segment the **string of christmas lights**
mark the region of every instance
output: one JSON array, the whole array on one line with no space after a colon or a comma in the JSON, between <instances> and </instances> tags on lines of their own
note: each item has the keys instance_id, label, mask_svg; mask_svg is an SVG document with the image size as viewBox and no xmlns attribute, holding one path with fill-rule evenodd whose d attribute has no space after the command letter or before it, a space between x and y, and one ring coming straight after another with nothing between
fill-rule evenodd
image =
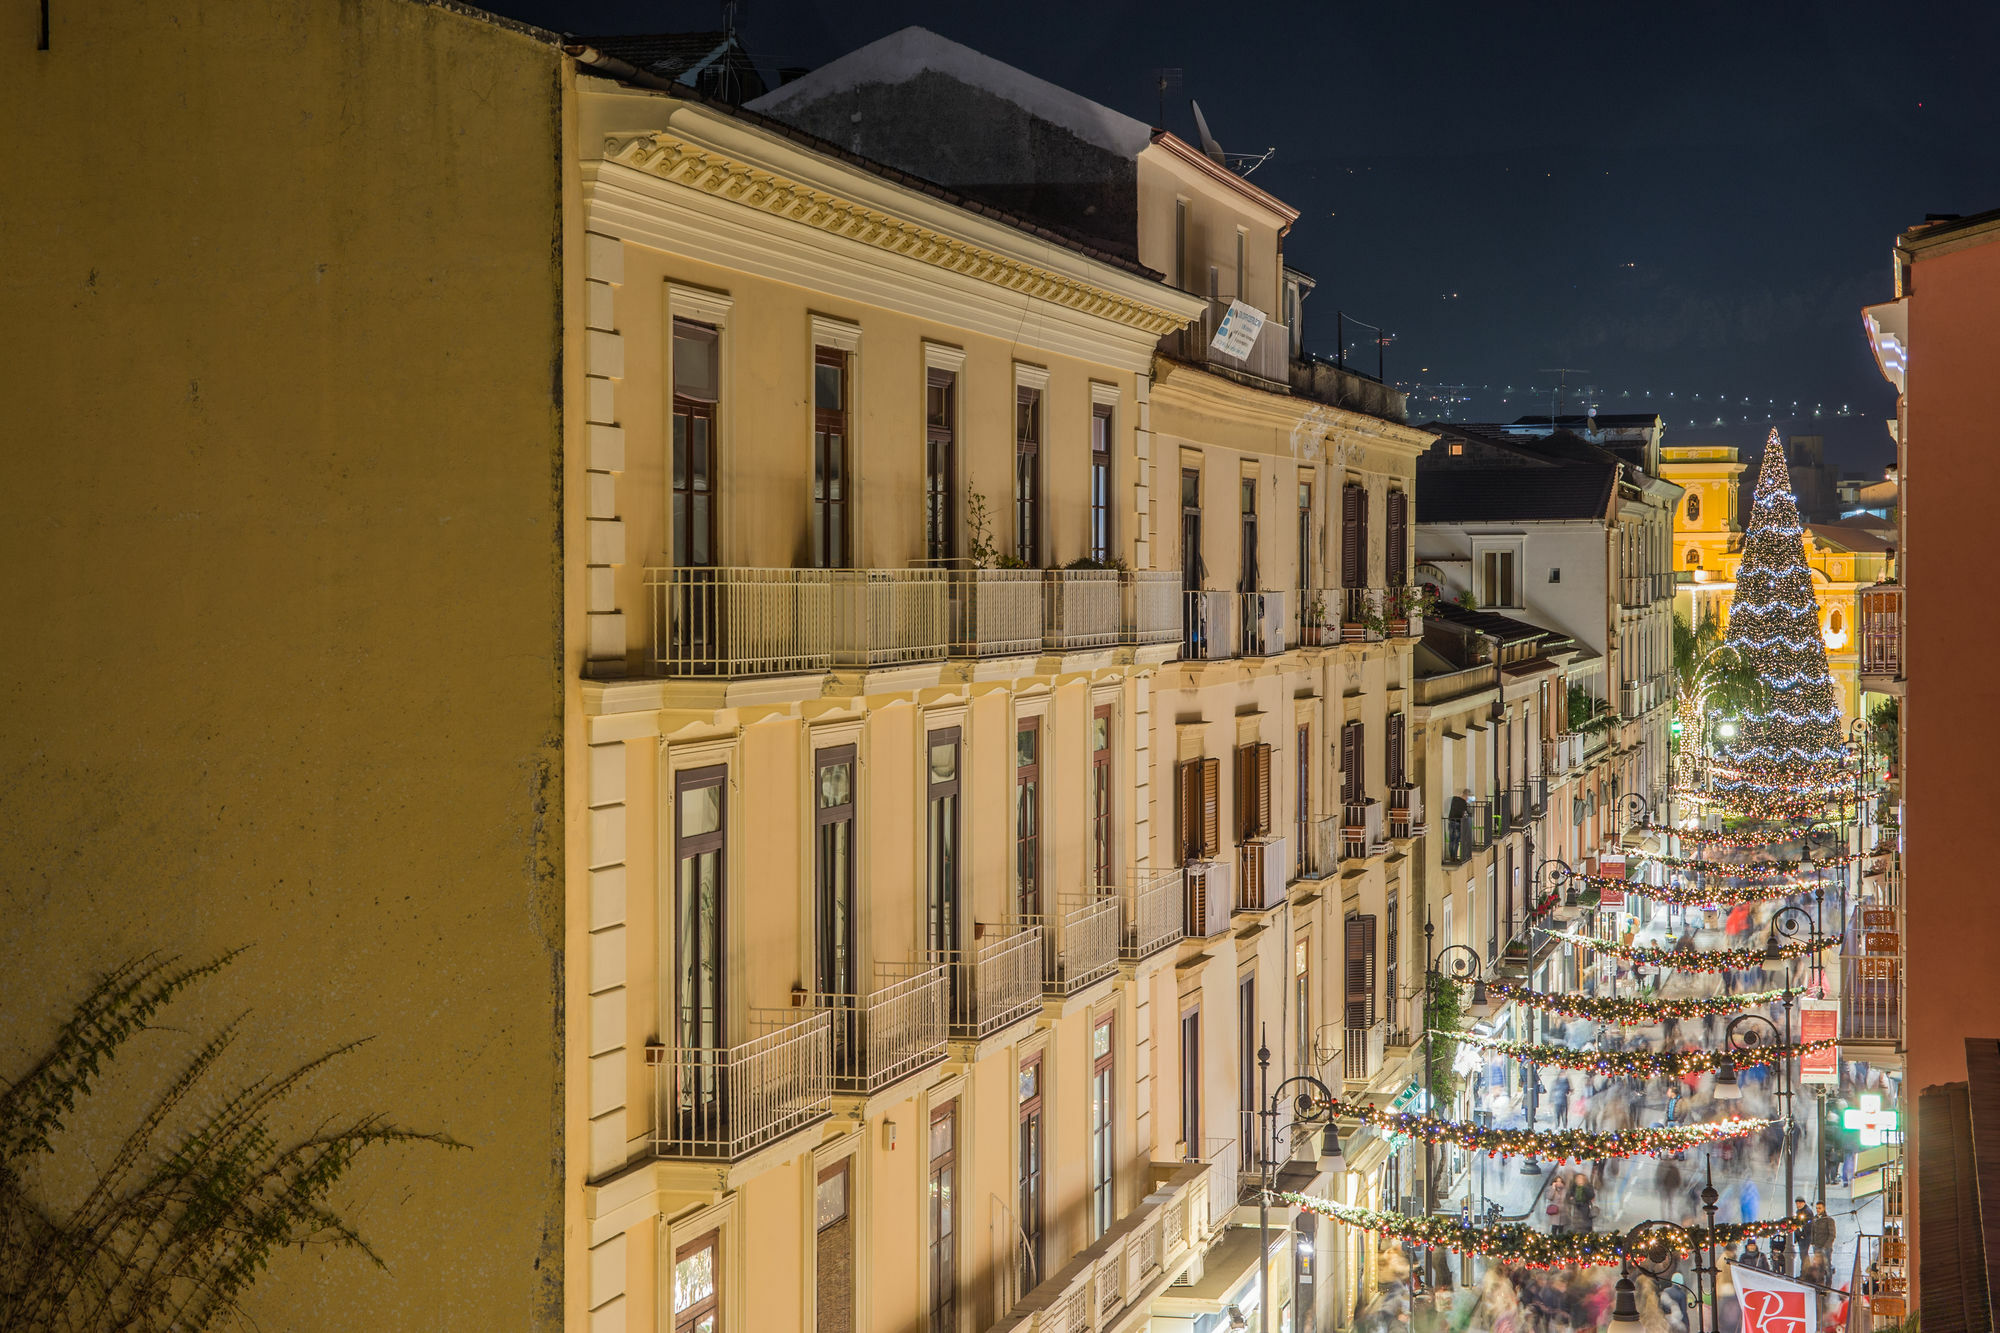
<instances>
[{"instance_id":1,"label":"string of christmas lights","mask_svg":"<svg viewBox=\"0 0 2000 1333\"><path fill-rule=\"evenodd\" d=\"M1763 832L1714 831L1696 828L1673 828L1650 824L1642 827L1641 833L1653 833L1678 839L1685 845L1696 845L1735 849L1761 848L1799 841L1810 831L1808 826L1789 828L1782 827Z\"/></svg>"},{"instance_id":2,"label":"string of christmas lights","mask_svg":"<svg viewBox=\"0 0 2000 1333\"><path fill-rule=\"evenodd\" d=\"M1567 1018L1624 1026L1654 1025L1667 1018L1688 1019L1726 1015L1806 993L1802 988L1784 988L1706 997L1599 997L1541 991L1503 981L1488 981L1487 991Z\"/></svg>"},{"instance_id":3,"label":"string of christmas lights","mask_svg":"<svg viewBox=\"0 0 2000 1333\"><path fill-rule=\"evenodd\" d=\"M1543 1067L1553 1067L1610 1075L1652 1077L1711 1072L1728 1063L1738 1070L1775 1064L1781 1061L1835 1047L1837 1039L1830 1038L1786 1045L1762 1045L1746 1049L1651 1051L1597 1051L1548 1044L1520 1042L1466 1032L1438 1034L1497 1051L1505 1055Z\"/></svg>"},{"instance_id":4,"label":"string of christmas lights","mask_svg":"<svg viewBox=\"0 0 2000 1333\"><path fill-rule=\"evenodd\" d=\"M1727 862L1675 856L1632 848L1626 855L1630 858L1638 858L1671 869L1706 875L1717 875L1734 878L1756 878L1838 868L1861 857L1853 853L1839 853L1823 858L1788 858L1751 862Z\"/></svg>"},{"instance_id":5,"label":"string of christmas lights","mask_svg":"<svg viewBox=\"0 0 2000 1333\"><path fill-rule=\"evenodd\" d=\"M1627 1232L1599 1232L1543 1233L1524 1223L1513 1222L1472 1225L1469 1220L1436 1215L1408 1216L1353 1207L1315 1196L1285 1191L1272 1194L1278 1201L1360 1229L1395 1237L1423 1247L1478 1254L1511 1265L1538 1269L1618 1266L1624 1258ZM1787 1233L1797 1225L1790 1218L1687 1228L1691 1242L1698 1246L1729 1246L1751 1237L1768 1237Z\"/></svg>"},{"instance_id":6,"label":"string of christmas lights","mask_svg":"<svg viewBox=\"0 0 2000 1333\"><path fill-rule=\"evenodd\" d=\"M1598 1132L1566 1129L1536 1130L1484 1127L1461 1121L1431 1118L1416 1112L1392 1112L1363 1103L1336 1101L1332 1105L1336 1114L1364 1121L1386 1134L1413 1137L1435 1144L1447 1143L1490 1156L1533 1157L1553 1164L1568 1160L1587 1161L1676 1152L1705 1143L1755 1132L1776 1122L1762 1118L1732 1118L1710 1122Z\"/></svg>"},{"instance_id":7,"label":"string of christmas lights","mask_svg":"<svg viewBox=\"0 0 2000 1333\"><path fill-rule=\"evenodd\" d=\"M1811 891L1822 886L1813 882L1773 884L1717 885L1671 881L1664 885L1650 885L1612 877L1588 876L1587 880L1600 889L1606 884L1627 888L1657 901L1692 907L1720 906L1781 900Z\"/></svg>"},{"instance_id":8,"label":"string of christmas lights","mask_svg":"<svg viewBox=\"0 0 2000 1333\"><path fill-rule=\"evenodd\" d=\"M1762 948L1708 950L1629 945L1568 932L1549 932L1554 938L1586 946L1642 965L1671 967L1677 970L1706 973L1762 967L1773 961ZM1777 951L1779 960L1815 954L1840 942L1837 937L1815 935L1806 939L1780 942Z\"/></svg>"}]
</instances>

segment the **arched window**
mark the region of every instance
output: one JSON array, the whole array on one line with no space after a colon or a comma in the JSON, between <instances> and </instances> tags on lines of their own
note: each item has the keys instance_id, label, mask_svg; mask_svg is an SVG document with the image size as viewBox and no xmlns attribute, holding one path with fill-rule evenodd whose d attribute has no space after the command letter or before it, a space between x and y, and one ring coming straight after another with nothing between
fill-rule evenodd
<instances>
[{"instance_id":1,"label":"arched window","mask_svg":"<svg viewBox=\"0 0 2000 1333\"><path fill-rule=\"evenodd\" d=\"M1686 550L1685 563L1688 567L1699 567L1701 563L1701 555L1697 548L1691 547Z\"/></svg>"},{"instance_id":2,"label":"arched window","mask_svg":"<svg viewBox=\"0 0 2000 1333\"><path fill-rule=\"evenodd\" d=\"M1686 517L1688 522L1692 523L1698 521L1700 516L1700 501L1698 493L1690 491L1686 498Z\"/></svg>"},{"instance_id":3,"label":"arched window","mask_svg":"<svg viewBox=\"0 0 2000 1333\"><path fill-rule=\"evenodd\" d=\"M1836 635L1842 631L1843 621L1841 612L1837 607L1830 611L1829 624L1829 630Z\"/></svg>"}]
</instances>

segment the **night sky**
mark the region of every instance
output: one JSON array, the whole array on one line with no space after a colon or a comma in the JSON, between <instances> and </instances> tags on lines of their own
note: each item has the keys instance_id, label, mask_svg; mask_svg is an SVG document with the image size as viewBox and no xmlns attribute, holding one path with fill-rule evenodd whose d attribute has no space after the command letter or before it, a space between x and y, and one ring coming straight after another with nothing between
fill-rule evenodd
<instances>
[{"instance_id":1,"label":"night sky","mask_svg":"<svg viewBox=\"0 0 2000 1333\"><path fill-rule=\"evenodd\" d=\"M1333 354L1336 310L1391 331L1387 376L1412 391L1411 418L1502 419L1549 409L1556 367L1570 367L1568 409L1661 410L1671 442L1757 443L1774 419L1785 433L1824 433L1829 461L1872 470L1894 458L1884 424L1894 403L1861 338L1859 307L1890 297L1893 236L1928 213L1974 213L2000 204L2000 4L1723 4L1625 5L1265 4L1098 0L973 5L813 0L745 0L737 9L743 39L765 67L816 65L901 27L917 23L1149 122L1161 118L1155 70L1178 66L1183 86L1167 100L1166 126L1193 140L1190 97L1229 153L1276 151L1253 178L1301 211L1286 257L1319 281L1306 309L1308 349ZM492 10L577 34L718 27L716 0L492 0ZM1372 371L1375 347L1349 348Z\"/></svg>"}]
</instances>

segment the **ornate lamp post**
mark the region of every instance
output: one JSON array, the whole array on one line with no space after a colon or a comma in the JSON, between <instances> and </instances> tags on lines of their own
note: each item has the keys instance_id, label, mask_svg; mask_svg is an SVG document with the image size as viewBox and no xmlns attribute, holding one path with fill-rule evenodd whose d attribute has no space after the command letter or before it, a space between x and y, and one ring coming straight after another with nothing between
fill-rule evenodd
<instances>
[{"instance_id":1,"label":"ornate lamp post","mask_svg":"<svg viewBox=\"0 0 2000 1333\"><path fill-rule=\"evenodd\" d=\"M1691 1256L1695 1278L1695 1309L1693 1333L1713 1333L1719 1321L1718 1262L1714 1237L1718 1194L1712 1183L1712 1158L1708 1167L1707 1182L1700 1195L1707 1223L1704 1239L1677 1224L1659 1220L1640 1222L1626 1234L1623 1271L1616 1285L1612 1322L1627 1324L1640 1322L1635 1289L1628 1273L1635 1267L1661 1283L1670 1280L1683 1253Z\"/></svg>"},{"instance_id":2,"label":"ornate lamp post","mask_svg":"<svg viewBox=\"0 0 2000 1333\"><path fill-rule=\"evenodd\" d=\"M1725 1050L1747 1052L1755 1050L1767 1040L1775 1046L1791 1045L1793 996L1788 991L1783 1000L1784 1024L1782 1029L1768 1017L1756 1014L1742 1014L1731 1020L1725 1029ZM1793 1196L1794 1184L1796 1130L1793 1109L1794 1094L1790 1056L1773 1062L1776 1091L1784 1127L1785 1185L1784 1198L1788 1209ZM1742 1092L1733 1061L1725 1061L1716 1071L1714 1095L1720 1101L1741 1100ZM1788 1273L1793 1259L1788 1248L1786 1267Z\"/></svg>"},{"instance_id":3,"label":"ornate lamp post","mask_svg":"<svg viewBox=\"0 0 2000 1333\"><path fill-rule=\"evenodd\" d=\"M1437 1101L1434 1089L1434 1005L1437 988L1447 977L1454 982L1471 982L1472 988L1471 1003L1482 1006L1488 1001L1478 951L1467 945L1449 943L1433 952L1434 927L1427 911L1424 929L1426 963L1424 1024L1424 1060L1423 1075L1427 1118L1437 1118ZM1437 1203L1436 1172L1436 1145L1426 1138L1424 1150L1425 1174L1425 1216L1435 1214ZM1434 1255L1427 1252L1426 1265L1434 1264Z\"/></svg>"},{"instance_id":4,"label":"ornate lamp post","mask_svg":"<svg viewBox=\"0 0 2000 1333\"><path fill-rule=\"evenodd\" d=\"M1274 1090L1268 1087L1271 1054L1261 1028L1258 1055L1260 1095L1258 1156L1260 1171L1259 1208L1259 1333L1268 1333L1270 1317L1269 1268L1269 1209L1277 1164L1275 1157L1280 1103L1291 1093L1293 1127L1319 1125L1323 1128L1317 1166L1322 1175L1345 1170L1334 1109L1335 1095L1325 1082L1304 1073L1282 1080Z\"/></svg>"}]
</instances>

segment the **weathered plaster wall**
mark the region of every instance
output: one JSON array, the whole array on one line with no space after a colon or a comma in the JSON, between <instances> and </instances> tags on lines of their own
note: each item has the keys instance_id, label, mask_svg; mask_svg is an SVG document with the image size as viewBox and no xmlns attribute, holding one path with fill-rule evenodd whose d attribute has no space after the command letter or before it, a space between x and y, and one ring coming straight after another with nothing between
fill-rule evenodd
<instances>
[{"instance_id":1,"label":"weathered plaster wall","mask_svg":"<svg viewBox=\"0 0 2000 1333\"><path fill-rule=\"evenodd\" d=\"M7 635L0 704L0 1076L11 1076L97 972L146 949L206 955L240 943L256 947L170 1021L193 1028L250 1011L229 1075L259 1076L358 1037L375 1040L315 1079L297 1100L308 1116L376 1111L462 1139L472 1151L384 1150L366 1155L342 1193L389 1271L353 1257L281 1255L250 1301L265 1328L532 1328L561 1318L562 819L557 52L534 35L412 0L274 5L207 0L52 0L50 50L36 50L37 5L10 5L0 17L0 228L10 260L0 281L7 446L0 454L0 529ZM110 1073L114 1111L176 1066L187 1038L149 1035Z\"/></svg>"}]
</instances>

